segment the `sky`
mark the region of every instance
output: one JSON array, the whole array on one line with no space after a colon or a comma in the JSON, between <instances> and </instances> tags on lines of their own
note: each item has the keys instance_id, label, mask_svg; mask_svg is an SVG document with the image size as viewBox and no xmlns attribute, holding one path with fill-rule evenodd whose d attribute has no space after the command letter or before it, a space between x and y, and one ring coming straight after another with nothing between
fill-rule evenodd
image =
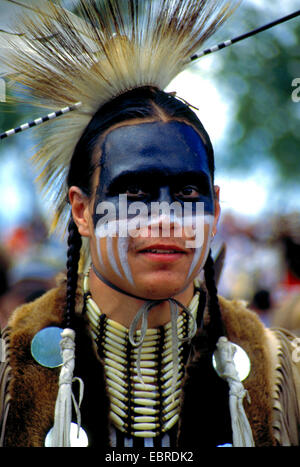
<instances>
[{"instance_id":1,"label":"sky","mask_svg":"<svg viewBox=\"0 0 300 467\"><path fill-rule=\"evenodd\" d=\"M28 164L28 159L25 155L25 151L20 151L20 145L14 150L10 148L1 155L0 162L0 230L11 228L19 223L30 219L34 209L44 209L44 205L33 183L33 173ZM218 147L222 142L229 123L230 107L230 102L224 100L220 95L217 88L211 80L203 78L200 72L195 73L195 69L201 66L202 72L207 72L217 64L217 53L201 59L188 71L183 72L168 86L167 90L176 91L178 96L184 99L195 107L199 109L198 114L211 137L217 154ZM269 177L261 167L255 174L242 179L225 176L221 173L216 172L216 182L221 188L221 205L223 210L229 209L239 214L246 214L254 218L262 215L269 205L272 191L272 172L268 171ZM280 1L280 8L274 8L275 2L270 10L270 20L295 10L297 1L292 0L285 0L284 5ZM11 138L18 138L18 144L22 136L22 149L29 144L30 138L25 133ZM262 1L250 0L256 8L261 8ZM298 197L300 209L300 194ZM0 143L5 145L5 140ZM224 36L224 40L229 38Z\"/></svg>"}]
</instances>

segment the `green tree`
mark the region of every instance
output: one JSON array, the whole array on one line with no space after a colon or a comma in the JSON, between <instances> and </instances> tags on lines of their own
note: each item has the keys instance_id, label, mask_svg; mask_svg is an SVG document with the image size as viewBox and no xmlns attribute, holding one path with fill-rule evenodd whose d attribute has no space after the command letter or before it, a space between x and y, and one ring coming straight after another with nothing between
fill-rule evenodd
<instances>
[{"instance_id":1,"label":"green tree","mask_svg":"<svg viewBox=\"0 0 300 467\"><path fill-rule=\"evenodd\" d=\"M292 101L292 83L295 78L300 78L300 16L284 24L218 52L220 62L214 75L214 79L223 96L232 102L233 113L231 117L230 126L225 143L219 152L219 167L227 171L243 172L254 169L259 164L266 163L277 169L278 181L281 185L295 183L299 184L300 174L300 103ZM247 5L240 7L239 15L235 19L231 33L232 37L262 25L267 16L259 10ZM267 22L280 17L280 8L274 8L271 16Z\"/></svg>"}]
</instances>

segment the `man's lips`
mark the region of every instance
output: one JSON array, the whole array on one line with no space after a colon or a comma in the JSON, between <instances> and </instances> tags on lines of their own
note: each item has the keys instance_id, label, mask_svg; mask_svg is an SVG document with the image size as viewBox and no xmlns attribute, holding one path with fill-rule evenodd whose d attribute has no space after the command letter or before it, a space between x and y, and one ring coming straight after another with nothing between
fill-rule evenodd
<instances>
[{"instance_id":1,"label":"man's lips","mask_svg":"<svg viewBox=\"0 0 300 467\"><path fill-rule=\"evenodd\" d=\"M138 250L138 254L140 254L144 257L150 260L157 261L166 261L170 262L175 261L188 253L183 249L177 245L156 244L154 245L150 245Z\"/></svg>"},{"instance_id":2,"label":"man's lips","mask_svg":"<svg viewBox=\"0 0 300 467\"><path fill-rule=\"evenodd\" d=\"M186 254L186 251L182 248L177 245L171 244L154 244L152 245L145 246L142 248L138 248L138 253L142 253L149 252L154 253L156 252L164 254L173 253L177 253Z\"/></svg>"}]
</instances>

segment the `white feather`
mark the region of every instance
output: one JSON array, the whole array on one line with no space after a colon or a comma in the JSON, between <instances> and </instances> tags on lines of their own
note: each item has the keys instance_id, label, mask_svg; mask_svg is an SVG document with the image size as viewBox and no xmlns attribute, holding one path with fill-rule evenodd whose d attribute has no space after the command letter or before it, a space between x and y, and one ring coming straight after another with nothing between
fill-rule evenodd
<instances>
[{"instance_id":1,"label":"white feather","mask_svg":"<svg viewBox=\"0 0 300 467\"><path fill-rule=\"evenodd\" d=\"M34 160L43 189L55 201L57 221L67 222L69 210L66 200L66 174L75 147L86 126L100 107L115 96L137 87L149 85L164 89L176 75L184 69L190 58L215 31L233 11L236 1L216 0L105 0L99 10L93 0L80 0L78 17L48 0L31 2L8 0L0 0L0 6L19 9L21 16L15 15L16 22L10 23L0 37L0 46L4 36L10 31L11 44L1 56L7 69L12 71L16 84L28 90L24 97L32 105L53 110L82 101L80 109L46 124L46 131L39 130L41 141ZM19 31L23 32L21 36L14 35Z\"/></svg>"}]
</instances>

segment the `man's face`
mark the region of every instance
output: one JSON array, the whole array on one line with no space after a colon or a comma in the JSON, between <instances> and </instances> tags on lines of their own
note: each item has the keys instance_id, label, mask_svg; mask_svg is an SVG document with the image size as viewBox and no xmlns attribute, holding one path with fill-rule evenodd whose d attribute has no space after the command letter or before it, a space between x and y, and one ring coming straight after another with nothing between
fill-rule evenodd
<instances>
[{"instance_id":1,"label":"man's face","mask_svg":"<svg viewBox=\"0 0 300 467\"><path fill-rule=\"evenodd\" d=\"M207 256L213 224L215 222L214 195L205 148L199 135L192 127L181 121L140 123L116 128L107 134L101 146L97 148L101 154L100 176L97 185L93 214L94 233L91 243L91 252L94 265L105 278L122 289L133 294L147 298L167 298L178 294L190 284L202 268Z\"/></svg>"}]
</instances>

